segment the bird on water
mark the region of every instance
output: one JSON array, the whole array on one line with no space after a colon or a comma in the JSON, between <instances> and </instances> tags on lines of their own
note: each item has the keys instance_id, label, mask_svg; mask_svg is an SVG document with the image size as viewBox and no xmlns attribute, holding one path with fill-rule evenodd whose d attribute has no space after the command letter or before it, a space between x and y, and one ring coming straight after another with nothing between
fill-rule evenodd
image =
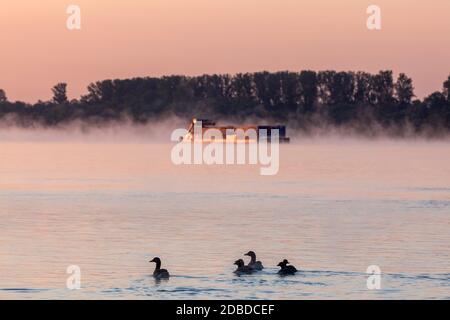
<instances>
[{"instance_id":1,"label":"bird on water","mask_svg":"<svg viewBox=\"0 0 450 320\"><path fill-rule=\"evenodd\" d=\"M288 265L289 263L289 261L285 259L276 266L279 266L281 268L278 272L278 274L283 275L292 275L296 273L297 271L297 269L292 265Z\"/></svg>"},{"instance_id":2,"label":"bird on water","mask_svg":"<svg viewBox=\"0 0 450 320\"><path fill-rule=\"evenodd\" d=\"M249 256L251 259L248 265L248 267L252 268L254 270L259 271L264 269L263 265L262 265L261 261L256 261L256 255L254 251L250 251L243 255Z\"/></svg>"},{"instance_id":3,"label":"bird on water","mask_svg":"<svg viewBox=\"0 0 450 320\"><path fill-rule=\"evenodd\" d=\"M161 269L161 259L157 257L156 257L149 261L151 263L156 263L156 265L155 269L153 273L153 277L156 279L168 279L170 276L169 272L165 269Z\"/></svg>"},{"instance_id":4,"label":"bird on water","mask_svg":"<svg viewBox=\"0 0 450 320\"><path fill-rule=\"evenodd\" d=\"M251 268L250 267L245 265L244 261L241 259L239 259L234 262L234 265L237 265L237 268L234 272L235 274L240 275L246 274L250 274L255 270Z\"/></svg>"}]
</instances>

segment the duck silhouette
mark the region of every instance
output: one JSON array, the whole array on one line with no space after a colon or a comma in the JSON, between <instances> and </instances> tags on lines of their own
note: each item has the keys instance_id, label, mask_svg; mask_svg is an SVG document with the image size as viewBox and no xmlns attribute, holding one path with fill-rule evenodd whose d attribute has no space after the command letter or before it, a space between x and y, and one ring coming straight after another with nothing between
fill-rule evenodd
<instances>
[{"instance_id":1,"label":"duck silhouette","mask_svg":"<svg viewBox=\"0 0 450 320\"><path fill-rule=\"evenodd\" d=\"M278 274L283 275L294 275L297 271L298 270L294 267L296 266L289 265L288 266L289 262L287 259L285 259L276 266L279 266L281 268L278 272Z\"/></svg>"},{"instance_id":2,"label":"duck silhouette","mask_svg":"<svg viewBox=\"0 0 450 320\"><path fill-rule=\"evenodd\" d=\"M264 269L263 265L262 265L261 261L256 261L256 255L254 251L250 251L243 255L249 256L251 259L248 265L246 265L254 270L259 271Z\"/></svg>"},{"instance_id":3,"label":"duck silhouette","mask_svg":"<svg viewBox=\"0 0 450 320\"><path fill-rule=\"evenodd\" d=\"M242 259L239 259L234 262L234 265L237 265L237 269L233 272L238 275L250 274L255 270L248 266L247 267Z\"/></svg>"},{"instance_id":4,"label":"duck silhouette","mask_svg":"<svg viewBox=\"0 0 450 320\"><path fill-rule=\"evenodd\" d=\"M161 269L161 260L159 257L155 257L155 258L148 262L155 263L157 264L153 273L153 277L156 279L168 279L170 276L169 272L165 269Z\"/></svg>"}]
</instances>

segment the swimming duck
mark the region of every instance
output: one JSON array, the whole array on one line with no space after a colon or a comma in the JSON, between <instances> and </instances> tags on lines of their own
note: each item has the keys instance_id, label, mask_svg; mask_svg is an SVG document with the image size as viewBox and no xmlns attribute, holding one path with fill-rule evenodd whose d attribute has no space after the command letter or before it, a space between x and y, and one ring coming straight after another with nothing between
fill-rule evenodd
<instances>
[{"instance_id":1,"label":"swimming duck","mask_svg":"<svg viewBox=\"0 0 450 320\"><path fill-rule=\"evenodd\" d=\"M160 258L156 257L154 258L148 262L155 263L156 263L156 267L153 273L153 277L156 279L168 279L170 276L169 272L165 269L161 269L161 262Z\"/></svg>"},{"instance_id":2,"label":"swimming duck","mask_svg":"<svg viewBox=\"0 0 450 320\"><path fill-rule=\"evenodd\" d=\"M256 261L256 256L255 252L251 251L247 252L249 253L243 254L250 257L251 259L251 260L248 265L248 267L253 268L251 269L256 270L258 271L264 269L263 265L262 265L261 261Z\"/></svg>"},{"instance_id":3,"label":"swimming duck","mask_svg":"<svg viewBox=\"0 0 450 320\"><path fill-rule=\"evenodd\" d=\"M281 268L278 272L278 274L283 275L292 275L296 273L297 271L297 270L294 266L290 265L288 260L285 259L276 266L279 266Z\"/></svg>"},{"instance_id":4,"label":"swimming duck","mask_svg":"<svg viewBox=\"0 0 450 320\"><path fill-rule=\"evenodd\" d=\"M237 269L233 272L238 275L246 274L250 274L255 270L251 268L250 267L245 265L244 261L241 259L239 259L234 262L234 265L237 265Z\"/></svg>"}]
</instances>

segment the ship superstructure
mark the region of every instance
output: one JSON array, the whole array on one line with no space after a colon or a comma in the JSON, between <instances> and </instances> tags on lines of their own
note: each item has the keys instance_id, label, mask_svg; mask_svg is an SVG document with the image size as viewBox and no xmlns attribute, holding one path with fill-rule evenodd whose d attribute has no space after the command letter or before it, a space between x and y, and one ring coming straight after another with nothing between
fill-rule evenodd
<instances>
[{"instance_id":1,"label":"ship superstructure","mask_svg":"<svg viewBox=\"0 0 450 320\"><path fill-rule=\"evenodd\" d=\"M200 138L204 142L209 142L207 137L208 135L208 130L214 130L215 133L220 132L223 141L232 142L247 142L258 141L264 139L271 143L272 134L277 131L280 143L290 143L290 138L286 136L286 126L282 125L256 125L234 126L230 125L226 126L217 126L215 121L207 119L200 119L194 118L189 125L188 132L182 141L195 141ZM214 140L218 140L216 136Z\"/></svg>"}]
</instances>

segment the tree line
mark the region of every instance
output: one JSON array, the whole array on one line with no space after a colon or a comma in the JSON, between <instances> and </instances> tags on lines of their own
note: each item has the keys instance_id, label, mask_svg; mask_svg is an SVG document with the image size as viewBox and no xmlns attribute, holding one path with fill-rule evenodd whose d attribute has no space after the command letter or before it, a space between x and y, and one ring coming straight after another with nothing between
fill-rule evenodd
<instances>
[{"instance_id":1,"label":"tree line","mask_svg":"<svg viewBox=\"0 0 450 320\"><path fill-rule=\"evenodd\" d=\"M360 133L373 134L381 129L400 135L406 131L417 134L440 135L450 133L450 75L444 83L442 89L431 94L422 100L415 99L413 80L402 73L395 80L392 71L381 71L376 74L362 72L308 71L297 72L269 72L241 73L234 75L205 75L193 77L175 75L158 78L149 77L118 80L107 80L91 83L87 89L87 94L78 99L69 101L67 97L67 84L59 83L52 88L53 97L51 101L39 101L33 104L8 101L4 91L0 89L0 119L5 124L27 127L34 126L63 126L76 120L97 125L128 119L136 123L145 123L167 117L176 116L182 118L202 117L218 120L229 120L237 122L252 121L270 123L285 123L293 127L307 131L317 128L338 127L349 128Z\"/></svg>"}]
</instances>

